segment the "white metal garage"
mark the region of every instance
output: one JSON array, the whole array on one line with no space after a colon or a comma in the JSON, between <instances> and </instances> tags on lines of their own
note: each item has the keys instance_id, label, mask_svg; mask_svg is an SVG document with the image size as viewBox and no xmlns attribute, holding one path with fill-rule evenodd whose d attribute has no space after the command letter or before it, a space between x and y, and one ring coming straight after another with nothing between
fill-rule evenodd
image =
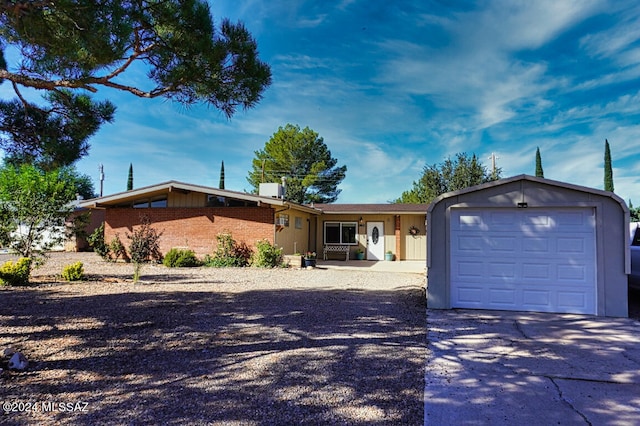
<instances>
[{"instance_id":1,"label":"white metal garage","mask_svg":"<svg viewBox=\"0 0 640 426\"><path fill-rule=\"evenodd\" d=\"M496 209L453 209L451 223L451 307L510 310L596 314L595 216L593 208L577 208L529 209L500 208Z\"/></svg>"},{"instance_id":2,"label":"white metal garage","mask_svg":"<svg viewBox=\"0 0 640 426\"><path fill-rule=\"evenodd\" d=\"M458 308L571 313L623 317L628 316L628 290L627 275L630 271L629 242L629 211L624 201L611 192L525 175L520 175L444 194L435 199L427 208L427 308L432 309Z\"/></svg>"}]
</instances>

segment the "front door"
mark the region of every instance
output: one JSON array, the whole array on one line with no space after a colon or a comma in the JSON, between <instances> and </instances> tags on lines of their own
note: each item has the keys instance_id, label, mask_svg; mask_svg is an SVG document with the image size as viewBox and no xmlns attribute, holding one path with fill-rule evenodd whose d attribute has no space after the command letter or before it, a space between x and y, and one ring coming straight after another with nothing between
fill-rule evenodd
<instances>
[{"instance_id":1,"label":"front door","mask_svg":"<svg viewBox=\"0 0 640 426\"><path fill-rule=\"evenodd\" d=\"M367 222L367 260L383 260L385 251L384 244L384 222Z\"/></svg>"}]
</instances>

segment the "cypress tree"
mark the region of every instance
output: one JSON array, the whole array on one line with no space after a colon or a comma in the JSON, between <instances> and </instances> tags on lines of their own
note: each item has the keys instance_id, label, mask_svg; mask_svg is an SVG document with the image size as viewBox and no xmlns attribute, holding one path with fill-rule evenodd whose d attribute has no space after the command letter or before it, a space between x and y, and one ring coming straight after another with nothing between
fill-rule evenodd
<instances>
[{"instance_id":1,"label":"cypress tree","mask_svg":"<svg viewBox=\"0 0 640 426\"><path fill-rule=\"evenodd\" d=\"M608 140L605 140L604 166L604 187L605 191L615 192L614 191L613 174L612 169L610 148L609 145Z\"/></svg>"},{"instance_id":2,"label":"cypress tree","mask_svg":"<svg viewBox=\"0 0 640 426\"><path fill-rule=\"evenodd\" d=\"M537 177L544 178L544 172L543 172L541 156L540 152L539 147L537 147L536 154L536 159L535 176Z\"/></svg>"},{"instance_id":3,"label":"cypress tree","mask_svg":"<svg viewBox=\"0 0 640 426\"><path fill-rule=\"evenodd\" d=\"M222 161L220 174L219 189L225 189L225 185L224 178L225 180L224 165L224 161Z\"/></svg>"},{"instance_id":4,"label":"cypress tree","mask_svg":"<svg viewBox=\"0 0 640 426\"><path fill-rule=\"evenodd\" d=\"M127 191L129 191L133 189L133 170L132 163L130 163L129 171L128 174L127 187Z\"/></svg>"}]
</instances>

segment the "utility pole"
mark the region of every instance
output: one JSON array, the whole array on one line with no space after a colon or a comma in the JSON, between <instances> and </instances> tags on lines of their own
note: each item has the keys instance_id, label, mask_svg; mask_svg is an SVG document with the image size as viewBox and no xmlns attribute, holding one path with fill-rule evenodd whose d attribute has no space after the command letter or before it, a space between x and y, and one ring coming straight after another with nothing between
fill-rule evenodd
<instances>
[{"instance_id":1,"label":"utility pole","mask_svg":"<svg viewBox=\"0 0 640 426\"><path fill-rule=\"evenodd\" d=\"M496 160L500 158L496 156L495 153L492 152L490 157L488 158L491 159L491 164L492 176L495 177L497 168L496 167Z\"/></svg>"},{"instance_id":2,"label":"utility pole","mask_svg":"<svg viewBox=\"0 0 640 426\"><path fill-rule=\"evenodd\" d=\"M100 189L100 197L104 196L103 195L103 185L104 179L105 177L103 168L103 164L100 163L98 168L99 170Z\"/></svg>"}]
</instances>

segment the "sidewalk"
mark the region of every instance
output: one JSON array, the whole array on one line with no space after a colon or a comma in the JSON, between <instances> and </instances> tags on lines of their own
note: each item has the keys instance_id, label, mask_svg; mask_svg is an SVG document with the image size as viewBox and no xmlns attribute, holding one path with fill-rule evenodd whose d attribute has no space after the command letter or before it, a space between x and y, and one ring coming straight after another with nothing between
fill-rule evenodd
<instances>
[{"instance_id":1,"label":"sidewalk","mask_svg":"<svg viewBox=\"0 0 640 426\"><path fill-rule=\"evenodd\" d=\"M423 274L426 272L426 261L422 260L394 261L378 261L356 260L343 261L337 260L325 260L317 259L317 269L333 269L356 270L366 270L380 272L416 273Z\"/></svg>"}]
</instances>

